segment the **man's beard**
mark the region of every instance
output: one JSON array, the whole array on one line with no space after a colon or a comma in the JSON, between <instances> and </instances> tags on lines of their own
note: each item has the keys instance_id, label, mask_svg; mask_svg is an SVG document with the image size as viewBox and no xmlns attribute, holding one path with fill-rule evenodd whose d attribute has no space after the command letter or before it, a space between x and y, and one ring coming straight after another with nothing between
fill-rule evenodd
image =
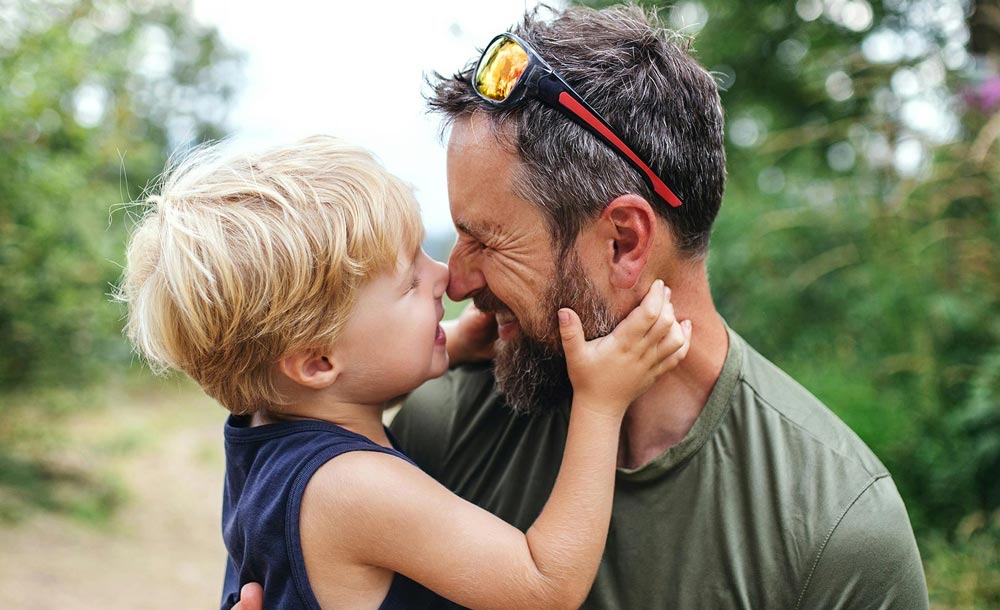
<instances>
[{"instance_id":1,"label":"man's beard","mask_svg":"<svg viewBox=\"0 0 1000 610\"><path fill-rule=\"evenodd\" d=\"M572 252L560 258L552 287L543 297L538 310L541 314L541 319L518 318L520 332L512 339L499 341L494 361L494 371L498 389L504 396L508 405L517 413L536 413L549 411L569 401L572 395L572 386L569 380L556 313L560 307L572 308L580 317L585 336L588 340L609 334L619 321L609 307L607 302L588 278L576 253ZM487 289L475 297L475 304L480 310L493 311L509 308Z\"/></svg>"}]
</instances>

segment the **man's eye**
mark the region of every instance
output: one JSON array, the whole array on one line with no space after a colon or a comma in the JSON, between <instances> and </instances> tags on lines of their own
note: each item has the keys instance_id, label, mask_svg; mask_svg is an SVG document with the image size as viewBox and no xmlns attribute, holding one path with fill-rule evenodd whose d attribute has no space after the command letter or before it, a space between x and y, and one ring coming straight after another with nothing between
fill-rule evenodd
<instances>
[{"instance_id":1,"label":"man's eye","mask_svg":"<svg viewBox=\"0 0 1000 610\"><path fill-rule=\"evenodd\" d=\"M474 237L470 236L463 236L463 240L465 243L465 247L470 251L483 251L489 249L488 245L482 241Z\"/></svg>"}]
</instances>

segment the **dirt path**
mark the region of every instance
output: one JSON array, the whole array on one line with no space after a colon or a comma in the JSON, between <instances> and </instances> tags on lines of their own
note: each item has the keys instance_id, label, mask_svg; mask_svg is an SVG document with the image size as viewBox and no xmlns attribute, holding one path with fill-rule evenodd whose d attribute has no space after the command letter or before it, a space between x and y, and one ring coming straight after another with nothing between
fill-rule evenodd
<instances>
[{"instance_id":1,"label":"dirt path","mask_svg":"<svg viewBox=\"0 0 1000 610\"><path fill-rule=\"evenodd\" d=\"M225 557L219 526L223 469L221 427L226 412L195 391L165 387L161 390L130 392L110 398L107 406L76 415L62 423L68 425L65 460L89 463L119 479L127 498L107 524L92 525L70 516L38 512L14 526L0 526L0 608L7 610L180 609L215 608L219 601Z\"/></svg>"}]
</instances>

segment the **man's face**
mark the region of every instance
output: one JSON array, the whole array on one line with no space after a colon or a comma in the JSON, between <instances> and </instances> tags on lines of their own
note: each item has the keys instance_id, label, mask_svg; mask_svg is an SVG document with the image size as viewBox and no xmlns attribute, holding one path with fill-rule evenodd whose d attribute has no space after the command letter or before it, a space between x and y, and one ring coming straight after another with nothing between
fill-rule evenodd
<instances>
[{"instance_id":1,"label":"man's face","mask_svg":"<svg viewBox=\"0 0 1000 610\"><path fill-rule=\"evenodd\" d=\"M452 301L472 298L480 309L496 313L500 340L495 365L498 386L514 409L526 411L550 408L570 395L570 388L560 344L556 314L559 307L570 306L580 315L587 337L609 333L616 321L596 287L589 281L575 252L559 257L540 209L511 193L517 158L497 142L483 118L474 117L456 122L448 146L448 183L451 212L459 237L449 261L451 276L447 292Z\"/></svg>"}]
</instances>

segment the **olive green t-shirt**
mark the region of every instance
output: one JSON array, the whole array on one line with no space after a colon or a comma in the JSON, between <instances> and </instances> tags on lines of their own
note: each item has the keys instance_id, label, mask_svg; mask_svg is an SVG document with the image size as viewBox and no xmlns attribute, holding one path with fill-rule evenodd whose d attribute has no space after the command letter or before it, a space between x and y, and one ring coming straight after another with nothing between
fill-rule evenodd
<instances>
[{"instance_id":1,"label":"olive green t-shirt","mask_svg":"<svg viewBox=\"0 0 1000 610\"><path fill-rule=\"evenodd\" d=\"M594 586L583 608L607 610L688 609L927 609L928 601L923 570L906 510L888 472L863 442L819 401L730 330L730 348L721 374L697 422L681 442L638 469L618 469L608 543ZM460 367L414 391L391 426L404 451L423 469L459 495L524 530L536 519L551 491L560 464L568 423L568 405L557 405L539 416L514 416L496 392L490 367Z\"/></svg>"}]
</instances>

